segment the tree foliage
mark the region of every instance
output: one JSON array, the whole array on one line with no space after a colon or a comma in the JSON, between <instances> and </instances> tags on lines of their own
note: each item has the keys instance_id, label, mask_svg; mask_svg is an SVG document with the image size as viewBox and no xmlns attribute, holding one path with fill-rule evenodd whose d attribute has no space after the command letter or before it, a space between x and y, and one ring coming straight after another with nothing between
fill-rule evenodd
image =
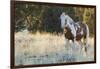
<instances>
[{"instance_id":1,"label":"tree foliage","mask_svg":"<svg viewBox=\"0 0 100 69\"><path fill-rule=\"evenodd\" d=\"M27 3L23 4L25 3L21 4L21 3L18 4L19 3L15 4L15 29L16 33L18 31L24 30L22 29L27 29L31 32L37 32L35 31L45 32L49 32L53 33L54 32L58 33L61 32L60 21L60 16L62 12L64 12L70 16L75 22L80 21L84 21L84 23L87 23L89 27L91 35L92 33L93 35L94 31L95 13L94 8L89 8L79 7L63 6L65 7L61 6L63 7L59 6L47 5L31 4L33 3L29 4Z\"/></svg>"}]
</instances>

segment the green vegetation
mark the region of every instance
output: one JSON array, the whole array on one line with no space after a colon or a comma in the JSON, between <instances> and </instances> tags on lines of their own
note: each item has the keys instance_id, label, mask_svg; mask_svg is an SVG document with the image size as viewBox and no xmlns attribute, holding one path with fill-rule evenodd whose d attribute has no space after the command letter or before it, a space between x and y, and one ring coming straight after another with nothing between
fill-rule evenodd
<instances>
[{"instance_id":1,"label":"green vegetation","mask_svg":"<svg viewBox=\"0 0 100 69\"><path fill-rule=\"evenodd\" d=\"M16 23L15 27L15 31L17 32L27 28L30 32L34 32L38 31L43 32L49 32L54 33L54 32L58 33L61 32L60 23L60 16L62 12L65 12L74 19L75 22L79 21L83 21L88 24L90 31L91 36L94 32L95 18L95 12L94 8L77 7L65 6L64 6L60 7L62 6L50 5L43 5L39 4L25 3L18 3L16 4L15 5L15 25Z\"/></svg>"}]
</instances>

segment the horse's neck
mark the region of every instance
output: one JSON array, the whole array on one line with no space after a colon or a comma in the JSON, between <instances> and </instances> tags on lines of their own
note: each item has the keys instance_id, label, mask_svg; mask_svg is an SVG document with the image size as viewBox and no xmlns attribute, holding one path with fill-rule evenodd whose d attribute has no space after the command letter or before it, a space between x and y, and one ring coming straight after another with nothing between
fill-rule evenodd
<instances>
[{"instance_id":1,"label":"horse's neck","mask_svg":"<svg viewBox=\"0 0 100 69\"><path fill-rule=\"evenodd\" d=\"M70 22L68 23L74 23L74 20L68 15L66 15L66 19Z\"/></svg>"},{"instance_id":2,"label":"horse's neck","mask_svg":"<svg viewBox=\"0 0 100 69\"><path fill-rule=\"evenodd\" d=\"M67 19L66 23L67 21L67 25L72 31L74 27L74 22L72 18L70 16L66 15L66 21Z\"/></svg>"}]
</instances>

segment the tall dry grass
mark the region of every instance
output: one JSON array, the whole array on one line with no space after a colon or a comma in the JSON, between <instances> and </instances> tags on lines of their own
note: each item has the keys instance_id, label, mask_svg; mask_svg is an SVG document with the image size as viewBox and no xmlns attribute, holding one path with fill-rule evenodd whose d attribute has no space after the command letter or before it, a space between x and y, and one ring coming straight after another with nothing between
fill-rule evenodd
<instances>
[{"instance_id":1,"label":"tall dry grass","mask_svg":"<svg viewBox=\"0 0 100 69\"><path fill-rule=\"evenodd\" d=\"M94 60L94 39L92 38L89 39L90 45L88 48L88 56L86 57L83 56L83 52L80 52L80 50L81 50L79 45L78 44L75 50L72 50L72 43L68 44L65 44L65 40L63 35L56 35L48 33L42 33L42 34L38 32L34 34L30 33L26 30L23 30L25 31L15 33L15 64L18 65L39 64L43 64L58 63L71 62L86 61L90 61Z\"/></svg>"}]
</instances>

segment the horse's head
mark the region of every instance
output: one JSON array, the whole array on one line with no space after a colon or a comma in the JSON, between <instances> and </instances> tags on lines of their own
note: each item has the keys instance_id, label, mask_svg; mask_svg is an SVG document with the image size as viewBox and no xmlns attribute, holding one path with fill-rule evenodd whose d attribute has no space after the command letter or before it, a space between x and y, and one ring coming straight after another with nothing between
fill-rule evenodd
<instances>
[{"instance_id":1,"label":"horse's head","mask_svg":"<svg viewBox=\"0 0 100 69\"><path fill-rule=\"evenodd\" d=\"M60 16L61 24L61 28L64 29L65 25L65 20L66 20L65 16L65 12L63 12Z\"/></svg>"},{"instance_id":2,"label":"horse's head","mask_svg":"<svg viewBox=\"0 0 100 69\"><path fill-rule=\"evenodd\" d=\"M67 14L64 13L66 12L63 12L60 17L61 21L61 27L63 30L65 26L70 28L71 26L74 22L72 18Z\"/></svg>"}]
</instances>

